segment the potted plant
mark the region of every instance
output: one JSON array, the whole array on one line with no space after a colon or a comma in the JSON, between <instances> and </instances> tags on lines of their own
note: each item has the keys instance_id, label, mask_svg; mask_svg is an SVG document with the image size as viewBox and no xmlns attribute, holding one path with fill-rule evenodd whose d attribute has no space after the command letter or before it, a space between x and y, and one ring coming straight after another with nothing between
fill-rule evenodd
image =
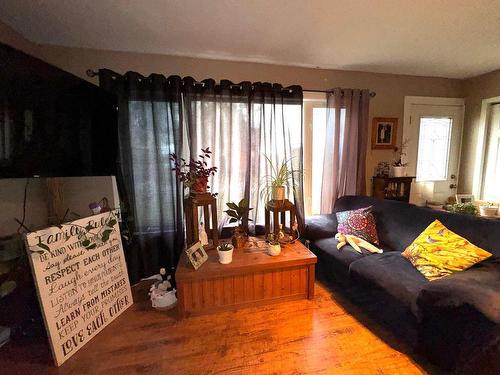
<instances>
[{"instance_id":1,"label":"potted plant","mask_svg":"<svg viewBox=\"0 0 500 375\"><path fill-rule=\"evenodd\" d=\"M208 180L210 176L214 176L217 171L217 167L208 167L207 159L210 159L211 152L208 147L205 149L201 149L201 153L198 160L190 159L188 164L184 158L180 158L174 153L170 153L170 159L174 165L172 169L176 174L178 181L182 183L190 189L190 193L206 193L209 187L208 184Z\"/></svg>"},{"instance_id":2,"label":"potted plant","mask_svg":"<svg viewBox=\"0 0 500 375\"><path fill-rule=\"evenodd\" d=\"M270 234L269 236L270 238L268 242L268 254L272 256L278 256L281 252L281 245L279 241L276 238L275 239L273 234Z\"/></svg>"},{"instance_id":3,"label":"potted plant","mask_svg":"<svg viewBox=\"0 0 500 375\"><path fill-rule=\"evenodd\" d=\"M498 205L491 202L484 202L486 203L482 203L479 207L480 216L488 217L492 217L497 215L497 210L498 212L499 207Z\"/></svg>"},{"instance_id":4,"label":"potted plant","mask_svg":"<svg viewBox=\"0 0 500 375\"><path fill-rule=\"evenodd\" d=\"M476 206L472 203L468 202L469 203L457 203L444 206L446 210L450 212L457 213L466 214L474 216L477 216L478 212L478 210Z\"/></svg>"},{"instance_id":5,"label":"potted plant","mask_svg":"<svg viewBox=\"0 0 500 375\"><path fill-rule=\"evenodd\" d=\"M302 171L291 169L290 170L288 165L292 159L285 159L275 165L268 156L264 155L270 167L271 173L264 176L261 182L261 189L260 196L266 202L270 200L283 201L290 192L290 190L296 191L296 179L298 179L302 173Z\"/></svg>"},{"instance_id":6,"label":"potted plant","mask_svg":"<svg viewBox=\"0 0 500 375\"><path fill-rule=\"evenodd\" d=\"M224 212L229 216L229 223L233 223L237 222L237 225L233 233L232 242L235 248L241 248L247 240L247 234L242 225L242 222L246 217L247 221L252 221L252 219L248 218L249 212L254 208L250 208L247 199L241 199L239 203L229 202L225 204L230 208Z\"/></svg>"},{"instance_id":7,"label":"potted plant","mask_svg":"<svg viewBox=\"0 0 500 375\"><path fill-rule=\"evenodd\" d=\"M409 140L407 139L402 142L401 148L394 147L394 153L397 155L391 164L390 169L390 177L403 177L407 175L407 163L403 161L404 157L406 154L405 150Z\"/></svg>"},{"instance_id":8,"label":"potted plant","mask_svg":"<svg viewBox=\"0 0 500 375\"><path fill-rule=\"evenodd\" d=\"M234 247L233 245L227 243L223 243L217 247L218 256L219 258L219 262L222 264L228 264L232 262L232 258Z\"/></svg>"}]
</instances>

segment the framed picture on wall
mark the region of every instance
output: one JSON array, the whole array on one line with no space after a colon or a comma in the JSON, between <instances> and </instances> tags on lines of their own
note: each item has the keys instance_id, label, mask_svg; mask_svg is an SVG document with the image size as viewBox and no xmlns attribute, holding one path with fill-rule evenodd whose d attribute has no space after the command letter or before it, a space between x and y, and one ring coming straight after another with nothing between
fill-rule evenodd
<instances>
[{"instance_id":1,"label":"framed picture on wall","mask_svg":"<svg viewBox=\"0 0 500 375\"><path fill-rule=\"evenodd\" d=\"M397 128L398 122L398 118L391 118L375 117L372 121L372 149L393 149L396 144Z\"/></svg>"}]
</instances>

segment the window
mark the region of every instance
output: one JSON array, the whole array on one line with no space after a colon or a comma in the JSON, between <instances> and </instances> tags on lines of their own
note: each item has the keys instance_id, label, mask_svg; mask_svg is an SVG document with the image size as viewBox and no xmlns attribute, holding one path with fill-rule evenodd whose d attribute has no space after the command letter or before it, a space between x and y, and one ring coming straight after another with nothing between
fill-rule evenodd
<instances>
[{"instance_id":1,"label":"window","mask_svg":"<svg viewBox=\"0 0 500 375\"><path fill-rule=\"evenodd\" d=\"M499 190L500 182L500 104L495 104L491 106L491 113L486 146L487 147L486 151L483 178L483 190L482 199L490 201L500 201L500 188Z\"/></svg>"},{"instance_id":2,"label":"window","mask_svg":"<svg viewBox=\"0 0 500 375\"><path fill-rule=\"evenodd\" d=\"M308 216L320 214L321 193L322 187L325 143L326 133L327 115L326 94L308 93L304 93L304 179L304 193L305 215ZM342 108L340 116L340 137L342 140L343 128L345 121L345 110Z\"/></svg>"},{"instance_id":3,"label":"window","mask_svg":"<svg viewBox=\"0 0 500 375\"><path fill-rule=\"evenodd\" d=\"M420 124L418 148L416 180L420 182L433 181L442 181L447 180L448 175L449 150L452 131L452 119L448 117L420 117Z\"/></svg>"}]
</instances>

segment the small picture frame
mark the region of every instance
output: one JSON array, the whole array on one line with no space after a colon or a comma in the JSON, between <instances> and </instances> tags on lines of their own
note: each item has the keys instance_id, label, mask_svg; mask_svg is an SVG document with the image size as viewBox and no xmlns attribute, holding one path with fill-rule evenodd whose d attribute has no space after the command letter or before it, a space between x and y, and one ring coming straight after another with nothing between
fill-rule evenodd
<instances>
[{"instance_id":1,"label":"small picture frame","mask_svg":"<svg viewBox=\"0 0 500 375\"><path fill-rule=\"evenodd\" d=\"M393 149L396 145L397 134L398 118L374 117L372 121L372 149Z\"/></svg>"},{"instance_id":2,"label":"small picture frame","mask_svg":"<svg viewBox=\"0 0 500 375\"><path fill-rule=\"evenodd\" d=\"M200 241L199 241L193 245L185 250L187 257L187 258L190 263L194 268L196 270L205 262L207 261L208 257L208 256Z\"/></svg>"},{"instance_id":3,"label":"small picture frame","mask_svg":"<svg viewBox=\"0 0 500 375\"><path fill-rule=\"evenodd\" d=\"M456 194L456 203L462 203L460 204L470 203L474 203L475 200L474 195L468 194Z\"/></svg>"}]
</instances>

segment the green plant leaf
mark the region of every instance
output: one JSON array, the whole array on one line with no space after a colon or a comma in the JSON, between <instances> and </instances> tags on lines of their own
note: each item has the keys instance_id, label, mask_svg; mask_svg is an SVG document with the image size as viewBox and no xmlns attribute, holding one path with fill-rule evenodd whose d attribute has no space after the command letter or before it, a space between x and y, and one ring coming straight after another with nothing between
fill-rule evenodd
<instances>
[{"instance_id":1,"label":"green plant leaf","mask_svg":"<svg viewBox=\"0 0 500 375\"><path fill-rule=\"evenodd\" d=\"M238 208L238 207L235 203L231 202L229 202L225 204L227 205L227 206L233 210L237 210Z\"/></svg>"},{"instance_id":2,"label":"green plant leaf","mask_svg":"<svg viewBox=\"0 0 500 375\"><path fill-rule=\"evenodd\" d=\"M86 239L82 241L82 246L86 247L90 245L90 240Z\"/></svg>"},{"instance_id":3,"label":"green plant leaf","mask_svg":"<svg viewBox=\"0 0 500 375\"><path fill-rule=\"evenodd\" d=\"M14 281L6 281L1 284L0 285L0 298L2 298L6 296L12 292L16 287L16 282Z\"/></svg>"},{"instance_id":4,"label":"green plant leaf","mask_svg":"<svg viewBox=\"0 0 500 375\"><path fill-rule=\"evenodd\" d=\"M112 227L116 225L117 221L115 219L111 219L107 224L108 226Z\"/></svg>"},{"instance_id":5,"label":"green plant leaf","mask_svg":"<svg viewBox=\"0 0 500 375\"><path fill-rule=\"evenodd\" d=\"M232 210L227 210L225 211L228 216L238 219L239 219L239 217L238 213Z\"/></svg>"},{"instance_id":6,"label":"green plant leaf","mask_svg":"<svg viewBox=\"0 0 500 375\"><path fill-rule=\"evenodd\" d=\"M85 248L89 250L96 248L98 246L94 243L90 245Z\"/></svg>"},{"instance_id":7,"label":"green plant leaf","mask_svg":"<svg viewBox=\"0 0 500 375\"><path fill-rule=\"evenodd\" d=\"M242 199L241 199L238 205L239 207L244 208L248 208L248 201L244 198Z\"/></svg>"},{"instance_id":8,"label":"green plant leaf","mask_svg":"<svg viewBox=\"0 0 500 375\"><path fill-rule=\"evenodd\" d=\"M85 228L86 231L88 232L92 230L93 229L94 229L92 225L88 224Z\"/></svg>"}]
</instances>

